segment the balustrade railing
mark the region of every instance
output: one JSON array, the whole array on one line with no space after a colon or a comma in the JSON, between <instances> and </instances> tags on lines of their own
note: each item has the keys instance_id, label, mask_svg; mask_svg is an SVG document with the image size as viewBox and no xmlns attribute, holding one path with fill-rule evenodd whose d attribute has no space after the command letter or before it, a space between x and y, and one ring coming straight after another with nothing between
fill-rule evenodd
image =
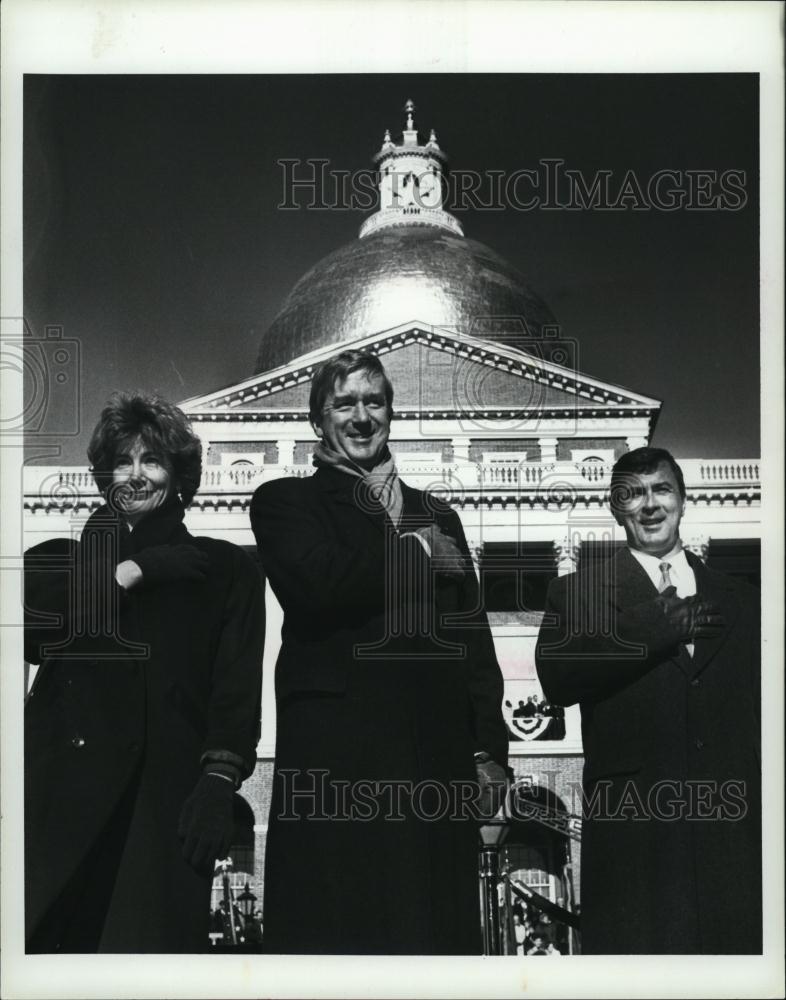
<instances>
[{"instance_id":1,"label":"balustrade railing","mask_svg":"<svg viewBox=\"0 0 786 1000\"><path fill-rule=\"evenodd\" d=\"M452 489L479 490L491 488L496 490L551 489L558 485L601 491L608 488L612 466L601 462L570 462L496 461L491 458L479 463L403 461L399 463L399 472L415 486L426 489L442 483ZM61 506L98 496L93 477L86 467L27 466L24 470L24 494L28 506ZM759 488L759 459L687 459L680 461L688 491L749 488ZM294 465L260 464L262 465L208 466L203 469L200 494L229 493L249 494L263 482L288 476L307 477L313 473L311 464Z\"/></svg>"}]
</instances>

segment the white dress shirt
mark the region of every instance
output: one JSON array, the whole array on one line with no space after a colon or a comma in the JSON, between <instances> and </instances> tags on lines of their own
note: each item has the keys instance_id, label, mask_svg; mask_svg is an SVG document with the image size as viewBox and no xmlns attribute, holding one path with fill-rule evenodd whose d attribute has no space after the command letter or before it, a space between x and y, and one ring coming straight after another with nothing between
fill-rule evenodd
<instances>
[{"instance_id":1,"label":"white dress shirt","mask_svg":"<svg viewBox=\"0 0 786 1000\"><path fill-rule=\"evenodd\" d=\"M669 563L669 575L679 598L694 596L697 592L695 573L689 564L682 546L680 545L667 555L659 557L630 548L630 552L646 572L656 589L659 589L662 577L660 566L665 562ZM694 643L684 644L690 656L694 655Z\"/></svg>"}]
</instances>

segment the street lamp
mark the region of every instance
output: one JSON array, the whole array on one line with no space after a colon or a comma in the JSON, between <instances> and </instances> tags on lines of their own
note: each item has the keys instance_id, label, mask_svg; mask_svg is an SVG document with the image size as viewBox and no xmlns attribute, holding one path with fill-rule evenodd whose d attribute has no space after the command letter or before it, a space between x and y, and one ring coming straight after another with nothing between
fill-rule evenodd
<instances>
[{"instance_id":1,"label":"street lamp","mask_svg":"<svg viewBox=\"0 0 786 1000\"><path fill-rule=\"evenodd\" d=\"M229 932L229 938L232 945L237 945L237 935L235 927L232 894L229 877L229 873L233 867L233 862L231 857L216 862L215 872L220 872L223 886L223 898L225 906L226 919L228 920Z\"/></svg>"},{"instance_id":2,"label":"street lamp","mask_svg":"<svg viewBox=\"0 0 786 1000\"><path fill-rule=\"evenodd\" d=\"M480 874L482 886L483 908L482 920L483 934L483 949L485 955L501 955L498 891L500 876L499 850L509 831L509 827L505 816L502 812L493 819L480 827L481 848L480 853Z\"/></svg>"},{"instance_id":3,"label":"street lamp","mask_svg":"<svg viewBox=\"0 0 786 1000\"><path fill-rule=\"evenodd\" d=\"M249 882L247 881L243 892L236 897L236 901L241 911L244 921L247 921L254 916L254 905L257 900L256 895L250 891Z\"/></svg>"}]
</instances>

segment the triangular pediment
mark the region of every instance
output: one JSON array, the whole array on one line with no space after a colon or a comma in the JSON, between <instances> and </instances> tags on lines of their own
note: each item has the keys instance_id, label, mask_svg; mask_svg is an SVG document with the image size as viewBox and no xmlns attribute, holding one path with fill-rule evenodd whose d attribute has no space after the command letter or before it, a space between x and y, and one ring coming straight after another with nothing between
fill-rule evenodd
<instances>
[{"instance_id":1,"label":"triangular pediment","mask_svg":"<svg viewBox=\"0 0 786 1000\"><path fill-rule=\"evenodd\" d=\"M658 412L660 401L584 375L571 366L571 344L556 337L534 340L531 352L496 344L456 332L445 331L413 323L351 342L322 348L281 367L180 404L191 417L236 413L240 411L261 413L307 414L310 384L316 365L339 351L354 348L378 355L385 365L395 389L395 410L403 412L446 415L471 412L490 414L575 410Z\"/></svg>"}]
</instances>

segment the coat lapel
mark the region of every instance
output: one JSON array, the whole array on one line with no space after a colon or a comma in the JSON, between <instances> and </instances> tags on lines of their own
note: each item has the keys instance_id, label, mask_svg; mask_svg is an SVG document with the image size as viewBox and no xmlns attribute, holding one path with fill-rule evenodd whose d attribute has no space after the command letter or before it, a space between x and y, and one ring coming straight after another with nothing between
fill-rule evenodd
<instances>
[{"instance_id":1,"label":"coat lapel","mask_svg":"<svg viewBox=\"0 0 786 1000\"><path fill-rule=\"evenodd\" d=\"M427 494L409 486L400 479L403 500L402 521L400 528L407 531L415 531L420 527L427 526L434 523L435 519L434 513L428 509L426 501Z\"/></svg>"},{"instance_id":2,"label":"coat lapel","mask_svg":"<svg viewBox=\"0 0 786 1000\"><path fill-rule=\"evenodd\" d=\"M698 638L695 644L694 653L691 664L691 675L696 676L706 668L726 641L731 631L739 610L737 603L733 598L733 584L727 577L710 569L697 557L690 552L686 552L690 564L695 573L698 596L714 604L723 617L724 623L721 632L714 638Z\"/></svg>"},{"instance_id":3,"label":"coat lapel","mask_svg":"<svg viewBox=\"0 0 786 1000\"><path fill-rule=\"evenodd\" d=\"M646 572L626 546L616 555L616 576L613 582L616 592L617 607L624 608L653 599L657 594L657 589ZM681 671L687 677L691 677L695 669L693 660L683 644L669 658Z\"/></svg>"},{"instance_id":4,"label":"coat lapel","mask_svg":"<svg viewBox=\"0 0 786 1000\"><path fill-rule=\"evenodd\" d=\"M361 479L350 474L328 466L319 466L314 476L314 483L336 506L344 506L361 513L380 533L384 534L390 521L382 505L372 497Z\"/></svg>"},{"instance_id":5,"label":"coat lapel","mask_svg":"<svg viewBox=\"0 0 786 1000\"><path fill-rule=\"evenodd\" d=\"M634 558L629 549L625 546L606 565L610 571L607 580L601 581L615 590L617 606L621 608L632 606L653 598L657 593L649 577L638 561Z\"/></svg>"}]
</instances>

